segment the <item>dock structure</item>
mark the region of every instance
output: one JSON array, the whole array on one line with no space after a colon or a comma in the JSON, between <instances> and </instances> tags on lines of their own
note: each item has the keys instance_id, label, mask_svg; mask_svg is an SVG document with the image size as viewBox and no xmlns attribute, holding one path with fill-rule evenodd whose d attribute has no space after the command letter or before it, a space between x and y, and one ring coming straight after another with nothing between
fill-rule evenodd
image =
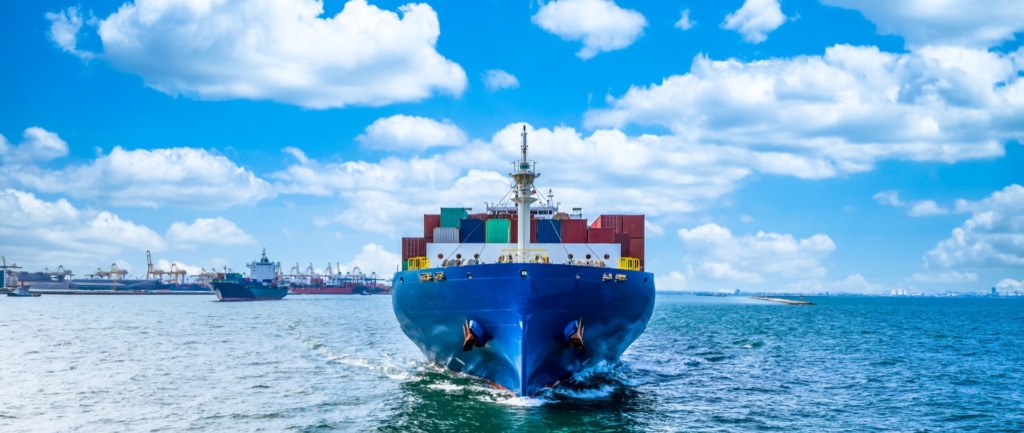
<instances>
[{"instance_id":1,"label":"dock structure","mask_svg":"<svg viewBox=\"0 0 1024 433\"><path fill-rule=\"evenodd\" d=\"M183 290L179 291L159 290L150 291L142 290L135 291L129 290L50 290L42 289L40 290L32 290L33 293L56 295L214 295L215 293L211 290Z\"/></svg>"},{"instance_id":2,"label":"dock structure","mask_svg":"<svg viewBox=\"0 0 1024 433\"><path fill-rule=\"evenodd\" d=\"M766 301L772 302L776 302L791 305L816 305L810 301L806 301L801 298L800 300L795 300L779 298L765 297L757 296L753 296L750 298Z\"/></svg>"}]
</instances>

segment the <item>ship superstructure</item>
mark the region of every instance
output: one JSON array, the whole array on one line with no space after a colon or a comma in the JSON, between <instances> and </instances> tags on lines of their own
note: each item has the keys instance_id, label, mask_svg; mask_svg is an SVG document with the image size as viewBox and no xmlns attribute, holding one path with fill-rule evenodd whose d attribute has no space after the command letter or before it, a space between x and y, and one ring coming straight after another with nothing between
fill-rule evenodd
<instances>
[{"instance_id":1,"label":"ship superstructure","mask_svg":"<svg viewBox=\"0 0 1024 433\"><path fill-rule=\"evenodd\" d=\"M470 214L466 208L442 208L439 215L424 215L424 237L403 239L403 269L393 277L393 307L402 329L431 362L449 369L481 377L520 395L532 395L600 362L614 362L644 330L653 310L655 291L653 275L643 271L643 215L603 215L590 225L577 207L571 214L561 213L549 194L547 203L539 203L534 183L540 175L536 170L536 162L529 160L525 126L520 159L514 162L510 176L514 182L508 200L516 205L488 204L484 214Z\"/></svg>"}]
</instances>

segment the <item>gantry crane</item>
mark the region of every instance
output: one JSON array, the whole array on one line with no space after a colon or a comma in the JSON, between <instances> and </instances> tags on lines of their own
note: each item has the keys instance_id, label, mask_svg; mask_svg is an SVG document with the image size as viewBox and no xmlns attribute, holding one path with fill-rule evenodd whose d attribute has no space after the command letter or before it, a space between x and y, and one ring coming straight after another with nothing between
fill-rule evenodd
<instances>
[{"instance_id":1,"label":"gantry crane","mask_svg":"<svg viewBox=\"0 0 1024 433\"><path fill-rule=\"evenodd\" d=\"M184 284L186 281L187 271L179 268L176 263L172 263L171 266L170 271L166 272L168 276L168 281L173 280L173 284Z\"/></svg>"},{"instance_id":2,"label":"gantry crane","mask_svg":"<svg viewBox=\"0 0 1024 433\"><path fill-rule=\"evenodd\" d=\"M160 269L156 269L152 263L151 254L149 250L146 251L147 261L147 268L146 279L162 279L166 272L166 271Z\"/></svg>"}]
</instances>

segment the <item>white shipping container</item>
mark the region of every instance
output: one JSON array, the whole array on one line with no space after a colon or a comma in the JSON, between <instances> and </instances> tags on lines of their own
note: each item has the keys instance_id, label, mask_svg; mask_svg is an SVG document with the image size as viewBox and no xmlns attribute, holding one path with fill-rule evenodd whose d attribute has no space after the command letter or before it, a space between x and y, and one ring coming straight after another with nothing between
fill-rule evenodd
<instances>
[{"instance_id":1,"label":"white shipping container","mask_svg":"<svg viewBox=\"0 0 1024 433\"><path fill-rule=\"evenodd\" d=\"M434 229L434 234L433 243L459 243L459 229L452 227L438 227Z\"/></svg>"}]
</instances>

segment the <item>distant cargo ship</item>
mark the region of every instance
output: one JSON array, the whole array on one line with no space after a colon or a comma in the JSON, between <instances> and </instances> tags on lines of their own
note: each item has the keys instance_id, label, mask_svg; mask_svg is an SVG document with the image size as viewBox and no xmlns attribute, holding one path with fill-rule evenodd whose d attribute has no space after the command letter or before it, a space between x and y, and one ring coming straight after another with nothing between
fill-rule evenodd
<instances>
[{"instance_id":1,"label":"distant cargo ship","mask_svg":"<svg viewBox=\"0 0 1024 433\"><path fill-rule=\"evenodd\" d=\"M559 212L549 193L547 205L530 208L535 199L536 163L527 159L526 131L524 127L521 159L514 162L511 175L516 185L511 193L514 206L488 205L486 213L470 214L463 208L442 208L439 215L424 215L424 237L402 239L403 267L393 278L393 307L401 328L432 364L484 378L521 396L531 396L601 362L614 362L643 332L652 314L655 297L654 275L643 271L644 215L602 215L589 227L578 207L570 215Z\"/></svg>"},{"instance_id":2,"label":"distant cargo ship","mask_svg":"<svg viewBox=\"0 0 1024 433\"><path fill-rule=\"evenodd\" d=\"M264 250L260 259L248 264L250 278L238 273L220 273L211 283L214 291L220 301L242 301L279 300L287 296L288 290L287 285L279 285L280 263L269 262Z\"/></svg>"},{"instance_id":3,"label":"distant cargo ship","mask_svg":"<svg viewBox=\"0 0 1024 433\"><path fill-rule=\"evenodd\" d=\"M294 294L330 294L353 295L391 294L391 286L383 283L376 277L376 273L372 273L368 276L362 273L358 267L354 267L352 271L345 274L328 272L324 275L308 277L299 281L288 283L289 293Z\"/></svg>"}]
</instances>

